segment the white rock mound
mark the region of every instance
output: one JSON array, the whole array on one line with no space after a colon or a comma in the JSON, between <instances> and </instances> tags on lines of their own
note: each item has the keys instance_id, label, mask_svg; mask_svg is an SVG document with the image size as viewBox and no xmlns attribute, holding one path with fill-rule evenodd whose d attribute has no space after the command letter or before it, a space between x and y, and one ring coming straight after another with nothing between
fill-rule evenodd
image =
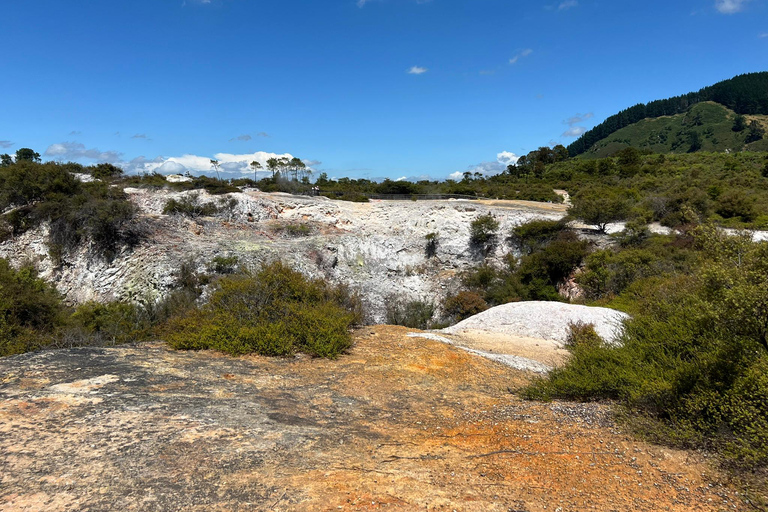
<instances>
[{"instance_id":1,"label":"white rock mound","mask_svg":"<svg viewBox=\"0 0 768 512\"><path fill-rule=\"evenodd\" d=\"M442 330L443 333L458 335L470 331L485 331L491 333L550 340L561 346L566 340L570 323L580 322L593 324L597 333L608 343L617 343L623 329L623 322L631 317L627 314L608 308L583 306L557 302L532 301L509 303L495 307L467 319L451 327Z\"/></svg>"}]
</instances>

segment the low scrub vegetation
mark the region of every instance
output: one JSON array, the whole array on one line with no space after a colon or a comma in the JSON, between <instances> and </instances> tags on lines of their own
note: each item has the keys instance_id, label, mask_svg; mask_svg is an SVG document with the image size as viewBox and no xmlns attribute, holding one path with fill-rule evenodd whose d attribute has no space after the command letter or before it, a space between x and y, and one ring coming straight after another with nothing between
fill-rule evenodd
<instances>
[{"instance_id":1,"label":"low scrub vegetation","mask_svg":"<svg viewBox=\"0 0 768 512\"><path fill-rule=\"evenodd\" d=\"M216 284L216 288L207 304L167 323L164 329L166 339L173 348L190 350L213 349L235 355L254 353L271 356L286 356L300 351L314 356L336 358L351 346L350 327L361 320L359 302L343 288L333 287L320 280L312 280L280 263L274 263L263 266L255 272L221 278Z\"/></svg>"},{"instance_id":2,"label":"low scrub vegetation","mask_svg":"<svg viewBox=\"0 0 768 512\"><path fill-rule=\"evenodd\" d=\"M399 325L419 329L429 329L434 327L433 318L435 314L435 305L431 302L419 300L409 301L394 296L387 299L386 310L386 320L388 324L395 325Z\"/></svg>"},{"instance_id":3,"label":"low scrub vegetation","mask_svg":"<svg viewBox=\"0 0 768 512\"><path fill-rule=\"evenodd\" d=\"M45 223L49 225L48 247L54 262L58 264L63 256L86 241L96 253L108 258L114 257L122 246L135 243L138 235L132 224L136 210L122 190L112 187L105 181L81 182L71 173L85 170L76 164L39 163L26 159L0 167L0 235L7 237L18 235ZM105 178L120 176L111 166L106 170L98 166L91 171Z\"/></svg>"},{"instance_id":4,"label":"low scrub vegetation","mask_svg":"<svg viewBox=\"0 0 768 512\"><path fill-rule=\"evenodd\" d=\"M526 390L530 398L588 400L609 399L621 401L633 414L629 420L641 433L656 441L687 447L703 447L720 452L735 467L746 468L768 467L768 340L768 266L768 244L751 242L751 235L728 236L710 226L697 228L691 234L666 237L655 236L636 247L599 251L590 255L580 280L590 297L633 314L619 347L603 343L588 326L573 326L568 347L572 354L568 363Z\"/></svg>"}]
</instances>

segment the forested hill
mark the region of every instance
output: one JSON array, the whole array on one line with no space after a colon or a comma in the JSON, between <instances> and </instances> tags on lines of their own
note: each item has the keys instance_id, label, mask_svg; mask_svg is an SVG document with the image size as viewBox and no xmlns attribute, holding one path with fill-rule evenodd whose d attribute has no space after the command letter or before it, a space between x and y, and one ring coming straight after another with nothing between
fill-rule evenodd
<instances>
[{"instance_id":1,"label":"forested hill","mask_svg":"<svg viewBox=\"0 0 768 512\"><path fill-rule=\"evenodd\" d=\"M610 117L600 124L585 133L568 147L569 155L575 156L585 153L596 143L619 130L644 119L668 116L684 113L693 105L707 101L715 102L725 106L738 114L747 115L768 115L768 72L760 72L740 75L694 92L671 98L633 106Z\"/></svg>"}]
</instances>

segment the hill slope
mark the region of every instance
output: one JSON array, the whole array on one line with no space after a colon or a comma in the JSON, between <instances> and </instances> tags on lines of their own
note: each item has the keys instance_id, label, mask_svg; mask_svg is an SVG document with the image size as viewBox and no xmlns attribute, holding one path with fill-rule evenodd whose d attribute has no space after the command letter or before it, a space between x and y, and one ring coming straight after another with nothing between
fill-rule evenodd
<instances>
[{"instance_id":1,"label":"hill slope","mask_svg":"<svg viewBox=\"0 0 768 512\"><path fill-rule=\"evenodd\" d=\"M724 106L714 102L703 102L693 106L685 113L655 118L647 118L625 127L594 143L583 155L600 158L610 156L618 151L627 147L649 150L655 153L683 153L701 151L715 152L748 150L753 151L768 151L768 141L763 133L758 141L754 141L749 125L752 121L756 121L763 131L768 131L768 115L752 115L744 116L745 128L735 132L734 127L738 114Z\"/></svg>"},{"instance_id":2,"label":"hill slope","mask_svg":"<svg viewBox=\"0 0 768 512\"><path fill-rule=\"evenodd\" d=\"M758 115L768 115L768 71L741 75L718 83L695 92L662 100L658 100L645 104L639 104L615 114L585 133L567 148L571 156L576 156L587 152L598 142L612 135L622 129L640 121L687 113L692 106L705 102L712 102L725 106L737 114L753 116Z\"/></svg>"}]
</instances>

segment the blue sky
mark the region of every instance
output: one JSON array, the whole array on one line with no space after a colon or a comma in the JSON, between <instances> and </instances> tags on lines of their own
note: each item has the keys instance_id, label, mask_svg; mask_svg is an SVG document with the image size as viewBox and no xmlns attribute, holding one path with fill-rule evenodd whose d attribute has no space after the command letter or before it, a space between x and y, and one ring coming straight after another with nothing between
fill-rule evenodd
<instances>
[{"instance_id":1,"label":"blue sky","mask_svg":"<svg viewBox=\"0 0 768 512\"><path fill-rule=\"evenodd\" d=\"M633 104L689 92L741 73L768 70L768 0L685 0L681 1L577 0L528 1L492 0L45 0L8 0L3 7L4 24L0 36L4 76L0 83L0 153L32 146L47 159L118 163L128 170L207 171L209 158L218 157L233 177L251 160L286 153L309 161L316 172L373 179L427 176L440 179L465 170L497 171L514 157L550 143L571 143L574 134Z\"/></svg>"}]
</instances>

